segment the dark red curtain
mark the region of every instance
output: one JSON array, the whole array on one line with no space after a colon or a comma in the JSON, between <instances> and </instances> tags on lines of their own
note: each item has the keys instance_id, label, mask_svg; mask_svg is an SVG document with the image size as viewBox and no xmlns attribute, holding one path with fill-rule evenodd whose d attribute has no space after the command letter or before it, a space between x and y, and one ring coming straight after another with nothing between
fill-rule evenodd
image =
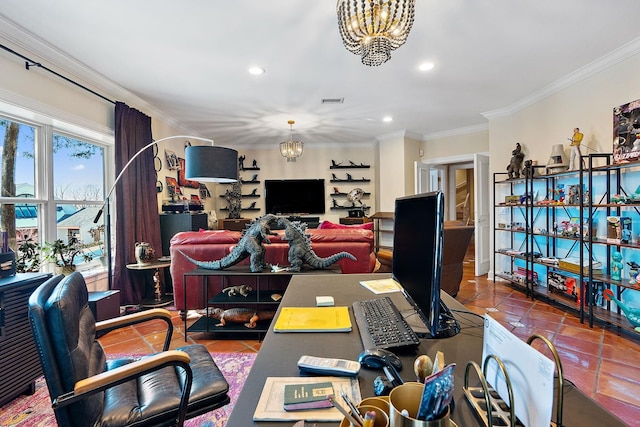
<instances>
[{"instance_id":1,"label":"dark red curtain","mask_svg":"<svg viewBox=\"0 0 640 427\"><path fill-rule=\"evenodd\" d=\"M152 290L146 290L145 284L152 272L127 270L126 264L135 263L135 242L146 242L160 252L161 246L160 229L156 191L156 177L152 149L148 148L127 169L115 189L115 247L113 287L120 290L121 305L139 305L143 298L153 296ZM115 170L117 176L128 161L142 148L152 141L151 117L118 101L115 108Z\"/></svg>"}]
</instances>

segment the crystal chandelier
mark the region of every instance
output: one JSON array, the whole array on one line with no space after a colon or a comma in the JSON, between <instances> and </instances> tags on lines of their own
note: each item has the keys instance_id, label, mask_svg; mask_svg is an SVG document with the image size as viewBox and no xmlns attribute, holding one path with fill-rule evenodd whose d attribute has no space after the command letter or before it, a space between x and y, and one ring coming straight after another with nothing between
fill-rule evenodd
<instances>
[{"instance_id":1,"label":"crystal chandelier","mask_svg":"<svg viewBox=\"0 0 640 427\"><path fill-rule=\"evenodd\" d=\"M303 145L304 145L302 141L293 141L293 125L296 121L290 120L287 122L290 126L290 141L280 142L280 152L283 157L287 158L287 162L295 162L297 157L301 156L303 152Z\"/></svg>"},{"instance_id":2,"label":"crystal chandelier","mask_svg":"<svg viewBox=\"0 0 640 427\"><path fill-rule=\"evenodd\" d=\"M361 55L363 64L370 66L378 66L389 60L391 55L391 51L397 49L405 43L411 29L414 19L415 0L338 0L337 11L339 28L343 43L350 52Z\"/></svg>"}]
</instances>

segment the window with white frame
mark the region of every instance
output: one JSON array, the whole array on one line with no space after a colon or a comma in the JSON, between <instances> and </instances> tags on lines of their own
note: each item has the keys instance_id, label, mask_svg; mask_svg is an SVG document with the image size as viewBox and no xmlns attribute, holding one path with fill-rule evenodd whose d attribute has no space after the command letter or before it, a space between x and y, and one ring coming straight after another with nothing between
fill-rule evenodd
<instances>
[{"instance_id":1,"label":"window with white frame","mask_svg":"<svg viewBox=\"0 0 640 427\"><path fill-rule=\"evenodd\" d=\"M105 230L104 222L93 223L104 198L106 153L107 148L105 144L54 126L49 123L37 123L0 115L1 166L0 181L0 228L8 235L9 245L16 254L18 271L38 271L47 262L72 264L82 271L103 269ZM63 254L57 254L43 261L42 256L50 252L52 246L63 250Z\"/></svg>"}]
</instances>

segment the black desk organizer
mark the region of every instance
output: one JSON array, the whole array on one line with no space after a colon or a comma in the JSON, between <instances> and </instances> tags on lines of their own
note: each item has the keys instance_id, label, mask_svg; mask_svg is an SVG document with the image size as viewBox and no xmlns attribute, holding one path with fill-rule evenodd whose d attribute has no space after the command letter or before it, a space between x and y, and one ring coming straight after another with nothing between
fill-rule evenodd
<instances>
[{"instance_id":1,"label":"black desk organizer","mask_svg":"<svg viewBox=\"0 0 640 427\"><path fill-rule=\"evenodd\" d=\"M468 362L465 369L464 388L465 397L479 420L487 427L500 426L516 427L524 425L516 417L513 402L513 393L510 378L503 363L497 356L489 355L484 361L482 371L476 362L472 361ZM562 427L563 391L564 381L562 365L556 348L546 337L535 334L528 338L527 344L531 345L532 342L538 339L544 342L552 354L555 362L557 373L556 416L556 421L550 423L552 427ZM496 390L489 386L485 378L487 368L489 360L494 360L504 376L509 396L509 402L505 402L499 395ZM475 370L481 385L477 387L469 387L469 375L471 367Z\"/></svg>"}]
</instances>

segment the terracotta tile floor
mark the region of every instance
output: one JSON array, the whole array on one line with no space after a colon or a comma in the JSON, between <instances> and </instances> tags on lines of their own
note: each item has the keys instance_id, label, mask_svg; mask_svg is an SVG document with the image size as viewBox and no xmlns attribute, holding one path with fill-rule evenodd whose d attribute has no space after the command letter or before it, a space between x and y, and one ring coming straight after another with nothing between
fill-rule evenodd
<instances>
[{"instance_id":1,"label":"terracotta tile floor","mask_svg":"<svg viewBox=\"0 0 640 427\"><path fill-rule=\"evenodd\" d=\"M465 273L457 299L474 312L481 314L488 312L515 334L525 340L534 333L544 335L556 345L562 361L566 378L588 395L616 414L631 426L640 426L640 338L619 333L616 329L598 325L591 329L585 324L581 324L576 316L542 301L527 299L523 293L504 283L494 283L485 276L473 277L473 259L470 255L465 263ZM108 353L140 353L160 350L164 339L162 322L133 327L100 338ZM205 334L189 334L188 341L202 343L212 352L257 352L260 348L260 340L227 340L213 339ZM175 327L172 348L184 345L183 323L176 310L172 319Z\"/></svg>"}]
</instances>

